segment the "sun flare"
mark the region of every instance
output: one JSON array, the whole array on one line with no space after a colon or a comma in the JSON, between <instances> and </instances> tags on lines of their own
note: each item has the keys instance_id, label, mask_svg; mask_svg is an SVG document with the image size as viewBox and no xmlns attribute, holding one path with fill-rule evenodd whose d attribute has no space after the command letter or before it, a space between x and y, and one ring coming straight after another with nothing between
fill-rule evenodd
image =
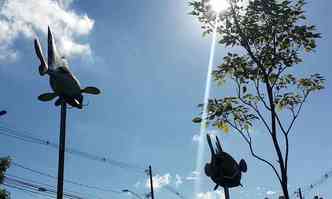
<instances>
[{"instance_id":1,"label":"sun flare","mask_svg":"<svg viewBox=\"0 0 332 199\"><path fill-rule=\"evenodd\" d=\"M229 5L227 1L228 0L210 0L209 2L209 6L210 5L212 10L218 13L222 12L222 11L227 9Z\"/></svg>"}]
</instances>

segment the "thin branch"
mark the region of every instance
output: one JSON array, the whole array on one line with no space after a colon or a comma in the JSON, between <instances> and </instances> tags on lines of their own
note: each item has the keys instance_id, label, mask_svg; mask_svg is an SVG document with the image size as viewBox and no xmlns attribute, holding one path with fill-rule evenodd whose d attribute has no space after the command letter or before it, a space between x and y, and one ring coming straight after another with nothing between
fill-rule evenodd
<instances>
[{"instance_id":1,"label":"thin branch","mask_svg":"<svg viewBox=\"0 0 332 199\"><path fill-rule=\"evenodd\" d=\"M241 135L248 145L250 149L251 155L255 158L265 163L271 167L276 175L280 183L282 183L282 179L281 179L280 175L275 167L272 163L258 155L256 153L253 148L251 136L249 136L249 138L245 136L244 132L235 125L230 122L231 121L226 120L227 123L233 128Z\"/></svg>"},{"instance_id":2,"label":"thin branch","mask_svg":"<svg viewBox=\"0 0 332 199\"><path fill-rule=\"evenodd\" d=\"M263 103L265 108L270 111L271 111L271 109L267 104L262 95L259 88L260 88L259 84L260 82L258 81L260 81L258 77L258 74L256 77L257 81L255 82L255 86L257 94L260 99ZM258 72L260 70L257 70L257 74Z\"/></svg>"},{"instance_id":3,"label":"thin branch","mask_svg":"<svg viewBox=\"0 0 332 199\"><path fill-rule=\"evenodd\" d=\"M291 123L289 127L286 132L287 136L288 135L294 124L300 113L302 109L303 105L305 102L310 93L308 92L307 92L304 97L303 100L300 105L298 110L297 111L297 112L293 118Z\"/></svg>"},{"instance_id":4,"label":"thin branch","mask_svg":"<svg viewBox=\"0 0 332 199\"><path fill-rule=\"evenodd\" d=\"M237 81L239 80L233 80L236 82L238 89L238 97L242 103L243 103L250 107L258 114L259 118L260 118L267 129L270 135L272 132L265 119L262 115L260 111L259 111L257 107L253 106L252 104L245 101L241 96L241 87L239 82Z\"/></svg>"}]
</instances>

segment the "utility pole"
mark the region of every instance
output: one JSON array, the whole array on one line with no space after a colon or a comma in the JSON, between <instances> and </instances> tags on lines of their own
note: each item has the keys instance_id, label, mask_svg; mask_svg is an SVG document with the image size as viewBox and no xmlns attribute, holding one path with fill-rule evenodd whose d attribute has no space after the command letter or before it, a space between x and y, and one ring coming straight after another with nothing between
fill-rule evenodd
<instances>
[{"instance_id":1,"label":"utility pole","mask_svg":"<svg viewBox=\"0 0 332 199\"><path fill-rule=\"evenodd\" d=\"M299 187L298 191L300 199L303 199L301 187L300 189Z\"/></svg>"},{"instance_id":2,"label":"utility pole","mask_svg":"<svg viewBox=\"0 0 332 199\"><path fill-rule=\"evenodd\" d=\"M305 198L303 197L301 188L298 188L298 191L294 192L298 195L296 196L299 197L301 199Z\"/></svg>"},{"instance_id":3,"label":"utility pole","mask_svg":"<svg viewBox=\"0 0 332 199\"><path fill-rule=\"evenodd\" d=\"M60 118L61 116L60 127L60 133L59 142L60 142L59 146L59 150L58 169L58 173L57 192L57 199L63 199L63 191L64 171L64 162L65 150L66 130L66 112L67 106L66 108L66 103L63 99L63 101L61 104L61 113Z\"/></svg>"},{"instance_id":4,"label":"utility pole","mask_svg":"<svg viewBox=\"0 0 332 199\"><path fill-rule=\"evenodd\" d=\"M153 182L152 173L152 169L150 164L149 169L150 182L151 192L151 199L154 199Z\"/></svg>"}]
</instances>

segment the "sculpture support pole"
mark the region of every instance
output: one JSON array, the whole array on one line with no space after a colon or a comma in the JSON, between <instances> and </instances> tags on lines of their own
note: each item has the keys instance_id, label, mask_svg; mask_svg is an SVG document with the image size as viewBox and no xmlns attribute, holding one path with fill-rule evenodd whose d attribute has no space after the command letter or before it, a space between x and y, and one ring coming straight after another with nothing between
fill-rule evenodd
<instances>
[{"instance_id":1,"label":"sculpture support pole","mask_svg":"<svg viewBox=\"0 0 332 199\"><path fill-rule=\"evenodd\" d=\"M65 147L66 129L66 104L64 101L61 103L61 107L60 130L60 135L59 142L60 142L59 146L59 150L58 169L58 174L57 193L57 199L63 199L63 190L64 172L64 165Z\"/></svg>"},{"instance_id":2,"label":"sculpture support pole","mask_svg":"<svg viewBox=\"0 0 332 199\"><path fill-rule=\"evenodd\" d=\"M229 189L226 185L224 188L225 199L230 199L229 190Z\"/></svg>"}]
</instances>

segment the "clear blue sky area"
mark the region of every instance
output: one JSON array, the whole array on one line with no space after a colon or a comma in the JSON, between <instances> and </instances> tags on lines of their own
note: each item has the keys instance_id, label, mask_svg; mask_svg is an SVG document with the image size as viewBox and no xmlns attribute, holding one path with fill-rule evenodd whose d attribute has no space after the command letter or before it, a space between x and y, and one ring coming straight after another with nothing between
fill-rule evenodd
<instances>
[{"instance_id":1,"label":"clear blue sky area","mask_svg":"<svg viewBox=\"0 0 332 199\"><path fill-rule=\"evenodd\" d=\"M71 68L83 86L97 86L103 91L101 96L86 96L87 107L82 110L72 109L68 111L67 146L83 151L108 157L112 159L144 167L151 164L155 172L162 176L169 173L171 177L171 186L175 188L186 198L193 198L193 182L189 177L195 169L197 143L192 141L193 136L199 132L199 126L193 124L190 120L200 112L196 105L202 102L211 40L208 36L203 38L198 21L189 15L188 0L131 0L115 1L103 0L91 1L75 0L70 8L80 14L86 14L96 22L90 36L83 38L91 45L92 59L86 59L77 57L69 60ZM331 12L332 2L328 0L309 0L306 9L309 20L316 25L323 37L318 42L318 47L314 53L304 58L305 62L298 67L299 73L321 73L327 78L326 89L313 96L305 107L291 137L291 147L289 178L291 192L300 186L304 186L314 182L332 167L331 123L332 102L331 85L332 73L330 60L332 39ZM34 53L33 40L23 38L14 41L14 48L20 50L20 57L14 62L0 62L0 86L1 94L0 109L6 109L9 113L1 118L0 126L8 126L29 135L58 142L59 126L59 110L51 103L42 103L37 100L37 96L50 90L47 77L41 77L38 73L38 61ZM68 154L65 165L65 178L86 184L118 190L129 189L139 193L149 192L145 187L147 177L144 172L103 163ZM264 198L267 192L274 193L270 198L276 198L280 189L270 168L251 157L246 145L234 131L226 135L220 134L225 149L231 153L238 160L245 158L248 164L248 173L243 176L243 187L231 190L232 198L245 199ZM57 150L46 146L33 144L6 137L0 136L0 156L10 155L14 161L28 167L57 176ZM132 196L88 189L66 183L65 189L76 191L85 196L91 194L104 199L130 198ZM264 131L257 130L255 136L257 147L266 157L273 159L274 150ZM55 180L39 176L12 165L7 173L49 184L57 185ZM326 198L332 198L332 179L309 194L307 198L311 198L314 193L320 193ZM178 198L166 188L156 190L156 199ZM9 188L12 193L12 198L37 198ZM202 191L212 191L214 185L204 176ZM215 63L219 63L227 50L220 46L217 51ZM176 187L176 174L181 176L183 183ZM223 88L211 92L216 95L223 95ZM208 151L204 154L206 162L210 159Z\"/></svg>"}]
</instances>

